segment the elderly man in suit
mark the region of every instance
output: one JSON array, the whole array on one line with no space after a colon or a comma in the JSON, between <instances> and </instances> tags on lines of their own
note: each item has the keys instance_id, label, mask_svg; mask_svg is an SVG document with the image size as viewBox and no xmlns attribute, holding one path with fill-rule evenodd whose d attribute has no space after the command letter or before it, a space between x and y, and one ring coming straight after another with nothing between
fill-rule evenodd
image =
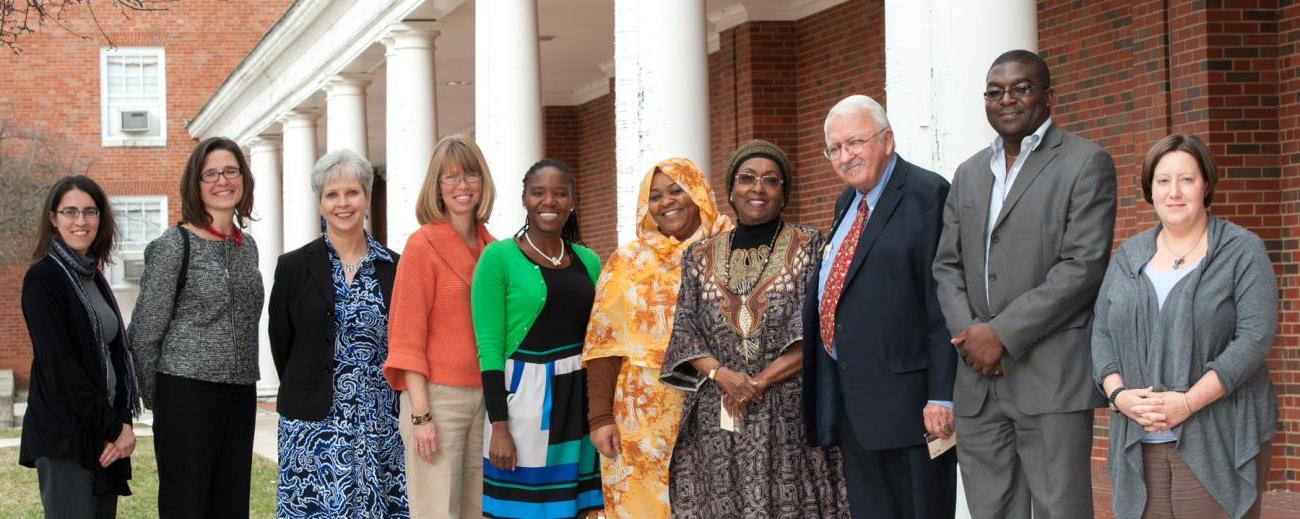
<instances>
[{"instance_id":1,"label":"elderly man in suit","mask_svg":"<svg viewBox=\"0 0 1300 519\"><path fill-rule=\"evenodd\" d=\"M931 266L942 228L942 208L949 186L941 176L906 162L894 152L893 134L882 106L863 95L845 98L831 109L825 121L826 156L837 175L847 184L835 204L835 218L821 262L805 298L803 310L804 413L807 438L817 445L841 445L852 513L855 517L950 518L954 515L956 488L956 457L952 451L932 460L926 447L925 434L950 437L953 424L951 396L957 361L938 301Z\"/></svg>"},{"instance_id":2,"label":"elderly man in suit","mask_svg":"<svg viewBox=\"0 0 1300 519\"><path fill-rule=\"evenodd\" d=\"M991 146L976 153L957 169L945 204L943 233L933 267L944 317L965 366L958 369L954 393L959 458L969 509L975 518L1046 518L1089 518L1093 516L1089 459L1093 410L1104 402L1090 377L1090 333L1093 304L1107 266L1115 221L1115 173L1112 158L1101 148L1056 126L1049 117L1055 100L1046 63L1031 51L1015 50L997 57L989 71L984 96L987 119L998 135Z\"/></svg>"}]
</instances>

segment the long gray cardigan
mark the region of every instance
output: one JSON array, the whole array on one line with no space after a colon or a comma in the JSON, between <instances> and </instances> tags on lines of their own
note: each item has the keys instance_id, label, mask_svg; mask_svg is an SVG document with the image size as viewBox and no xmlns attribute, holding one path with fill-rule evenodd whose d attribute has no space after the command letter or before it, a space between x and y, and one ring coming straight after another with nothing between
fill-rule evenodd
<instances>
[{"instance_id":1,"label":"long gray cardigan","mask_svg":"<svg viewBox=\"0 0 1300 519\"><path fill-rule=\"evenodd\" d=\"M1210 215L1208 225L1208 249L1200 265L1174 286L1160 310L1153 285L1140 269L1154 256L1159 225L1122 243L1111 262L1096 303L1092 342L1094 377L1099 383L1111 373L1119 372L1127 388L1154 386L1156 391L1186 391L1209 370L1215 370L1226 391L1226 396L1195 413L1180 427L1178 452L1216 501L1233 517L1241 517L1255 501L1257 484L1254 460L1262 445L1272 440L1278 415L1276 396L1265 361L1274 338L1277 322L1277 292L1275 275L1261 239L1249 230ZM1107 467L1113 483L1113 505L1116 518L1140 518L1147 498L1140 441L1145 433L1141 426L1120 414L1111 418Z\"/></svg>"}]
</instances>

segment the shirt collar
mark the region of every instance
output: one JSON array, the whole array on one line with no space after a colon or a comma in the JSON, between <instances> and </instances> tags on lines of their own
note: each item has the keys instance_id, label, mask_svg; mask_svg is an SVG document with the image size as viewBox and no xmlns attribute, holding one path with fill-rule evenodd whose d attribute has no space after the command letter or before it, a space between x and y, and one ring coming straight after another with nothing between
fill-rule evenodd
<instances>
[{"instance_id":1,"label":"shirt collar","mask_svg":"<svg viewBox=\"0 0 1300 519\"><path fill-rule=\"evenodd\" d=\"M376 261L381 261L389 263L393 263L393 258L387 251L370 233L363 231L367 244L367 251L364 260L373 262ZM327 249L331 255L337 256L337 252L330 240L328 234L323 234L324 239Z\"/></svg>"},{"instance_id":2,"label":"shirt collar","mask_svg":"<svg viewBox=\"0 0 1300 519\"><path fill-rule=\"evenodd\" d=\"M1021 144L1022 155L1034 151L1044 138L1045 134L1052 124L1052 119L1049 117L1046 121L1039 126L1034 133L1023 138ZM991 147L996 155L1004 153L1004 139L999 135L994 137Z\"/></svg>"}]
</instances>

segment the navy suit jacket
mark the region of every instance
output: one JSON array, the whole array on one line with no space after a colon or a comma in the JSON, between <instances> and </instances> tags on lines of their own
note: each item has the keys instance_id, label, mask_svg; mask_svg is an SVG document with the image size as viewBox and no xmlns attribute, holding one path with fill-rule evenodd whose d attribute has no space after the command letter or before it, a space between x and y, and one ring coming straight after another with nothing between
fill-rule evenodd
<instances>
[{"instance_id":1,"label":"navy suit jacket","mask_svg":"<svg viewBox=\"0 0 1300 519\"><path fill-rule=\"evenodd\" d=\"M814 445L837 445L842 421L849 421L859 445L872 450L891 449L923 444L924 427L922 411L928 400L951 400L957 359L938 301L931 267L943 225L942 216L950 183L935 173L908 163L900 158L861 234L849 267L834 319L837 360L830 357L822 345L819 329L818 269L814 268L803 306L803 413L807 440ZM851 186L840 195L835 206L836 217L828 237L841 225L852 225L842 219L856 192Z\"/></svg>"}]
</instances>

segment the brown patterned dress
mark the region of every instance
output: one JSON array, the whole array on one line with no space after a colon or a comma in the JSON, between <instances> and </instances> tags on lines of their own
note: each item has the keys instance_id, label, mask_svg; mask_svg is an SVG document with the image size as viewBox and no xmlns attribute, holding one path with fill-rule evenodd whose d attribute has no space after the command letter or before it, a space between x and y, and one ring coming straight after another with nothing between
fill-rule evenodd
<instances>
[{"instance_id":1,"label":"brown patterned dress","mask_svg":"<svg viewBox=\"0 0 1300 519\"><path fill-rule=\"evenodd\" d=\"M816 263L822 240L819 232L807 226L784 225L770 244L732 251L733 231L696 243L683 255L682 282L672 335L660 377L664 383L688 390L685 408L670 467L670 492L674 518L848 518L849 511L839 449L812 447L805 443L801 419L801 378L796 375L767 389L760 401L747 406L737 433L720 429L721 391L693 368L690 360L712 356L731 369L755 375L801 339L801 305L807 280Z\"/></svg>"}]
</instances>

